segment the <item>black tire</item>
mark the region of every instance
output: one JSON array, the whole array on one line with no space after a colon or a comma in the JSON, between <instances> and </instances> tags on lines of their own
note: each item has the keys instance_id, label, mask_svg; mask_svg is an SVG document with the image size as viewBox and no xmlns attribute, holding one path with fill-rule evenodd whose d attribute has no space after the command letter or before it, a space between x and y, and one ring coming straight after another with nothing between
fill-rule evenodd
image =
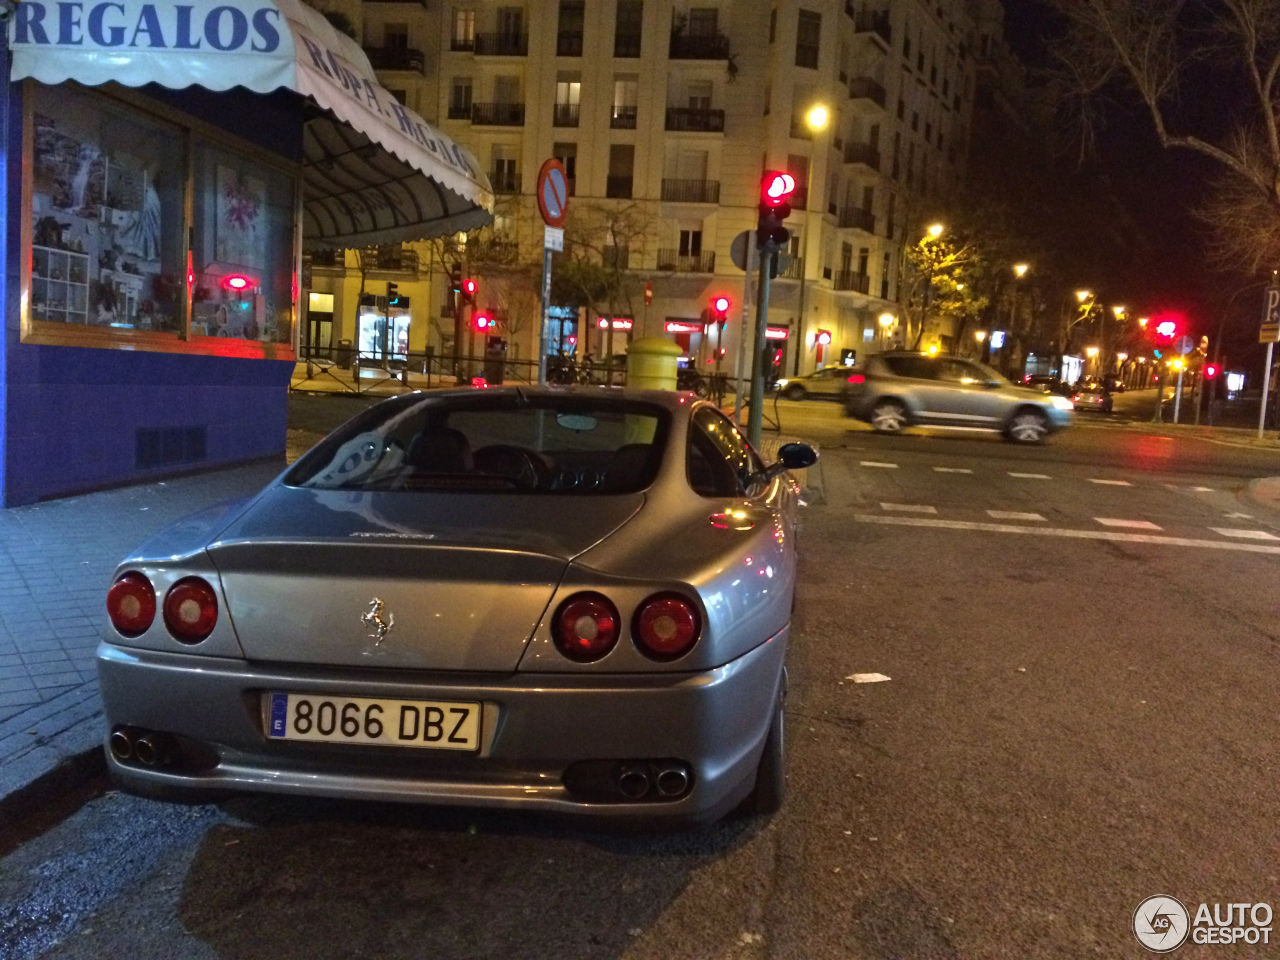
<instances>
[{"instance_id":1,"label":"black tire","mask_svg":"<svg viewBox=\"0 0 1280 960\"><path fill-rule=\"evenodd\" d=\"M754 787L743 805L745 811L759 815L767 815L775 813L780 809L786 792L784 692L786 683L784 678L757 771Z\"/></svg>"},{"instance_id":2,"label":"black tire","mask_svg":"<svg viewBox=\"0 0 1280 960\"><path fill-rule=\"evenodd\" d=\"M1005 431L1005 438L1011 442L1032 445L1042 443L1051 430L1047 416L1039 410L1024 407L1014 412L1010 419Z\"/></svg>"},{"instance_id":3,"label":"black tire","mask_svg":"<svg viewBox=\"0 0 1280 960\"><path fill-rule=\"evenodd\" d=\"M909 425L907 410L901 402L893 399L884 399L876 402L870 411L869 421L877 432L892 434L899 433Z\"/></svg>"},{"instance_id":4,"label":"black tire","mask_svg":"<svg viewBox=\"0 0 1280 960\"><path fill-rule=\"evenodd\" d=\"M693 389L694 394L701 399L707 399L711 393L710 387L705 379L699 378L694 382Z\"/></svg>"},{"instance_id":5,"label":"black tire","mask_svg":"<svg viewBox=\"0 0 1280 960\"><path fill-rule=\"evenodd\" d=\"M782 392L782 398L789 401L800 401L805 399L807 392L803 386L798 384L790 384Z\"/></svg>"}]
</instances>

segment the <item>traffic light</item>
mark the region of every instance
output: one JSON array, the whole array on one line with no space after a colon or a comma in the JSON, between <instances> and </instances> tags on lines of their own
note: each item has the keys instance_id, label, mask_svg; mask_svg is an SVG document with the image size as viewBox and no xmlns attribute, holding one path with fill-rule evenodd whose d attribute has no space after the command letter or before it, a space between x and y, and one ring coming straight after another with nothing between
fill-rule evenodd
<instances>
[{"instance_id":1,"label":"traffic light","mask_svg":"<svg viewBox=\"0 0 1280 960\"><path fill-rule=\"evenodd\" d=\"M1157 324L1156 329L1157 335L1162 338L1171 339L1177 334L1177 325L1175 321L1171 320L1164 320Z\"/></svg>"},{"instance_id":2,"label":"traffic light","mask_svg":"<svg viewBox=\"0 0 1280 960\"><path fill-rule=\"evenodd\" d=\"M790 240L790 233L782 224L791 213L790 200L796 188L796 182L791 174L781 171L766 171L762 176L757 234L757 245L763 257L766 253L771 254L785 247Z\"/></svg>"},{"instance_id":3,"label":"traffic light","mask_svg":"<svg viewBox=\"0 0 1280 960\"><path fill-rule=\"evenodd\" d=\"M1206 364L1204 368L1204 375L1206 379L1212 379L1217 376L1219 369L1217 365L1213 364Z\"/></svg>"},{"instance_id":4,"label":"traffic light","mask_svg":"<svg viewBox=\"0 0 1280 960\"><path fill-rule=\"evenodd\" d=\"M712 321L723 326L727 322L728 314L731 304L728 297L721 295L712 298L710 302L709 314Z\"/></svg>"},{"instance_id":5,"label":"traffic light","mask_svg":"<svg viewBox=\"0 0 1280 960\"><path fill-rule=\"evenodd\" d=\"M496 328L496 320L484 313L478 313L473 316L471 323L474 331L481 333L486 333Z\"/></svg>"},{"instance_id":6,"label":"traffic light","mask_svg":"<svg viewBox=\"0 0 1280 960\"><path fill-rule=\"evenodd\" d=\"M476 280L472 278L467 278L462 281L461 288L463 298L466 303L474 305L478 286Z\"/></svg>"},{"instance_id":7,"label":"traffic light","mask_svg":"<svg viewBox=\"0 0 1280 960\"><path fill-rule=\"evenodd\" d=\"M389 308L409 309L410 303L410 297L398 294L398 285L393 282L387 282L386 302Z\"/></svg>"}]
</instances>

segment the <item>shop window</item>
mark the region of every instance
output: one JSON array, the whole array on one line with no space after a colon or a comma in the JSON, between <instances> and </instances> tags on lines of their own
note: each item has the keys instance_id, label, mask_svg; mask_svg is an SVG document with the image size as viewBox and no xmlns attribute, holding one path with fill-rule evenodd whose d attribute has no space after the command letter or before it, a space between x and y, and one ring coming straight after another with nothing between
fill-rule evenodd
<instances>
[{"instance_id":1,"label":"shop window","mask_svg":"<svg viewBox=\"0 0 1280 960\"><path fill-rule=\"evenodd\" d=\"M183 325L183 236L184 160L181 130L148 120L99 98L69 90L32 85L34 123L32 171L30 318L34 321L178 333Z\"/></svg>"},{"instance_id":2,"label":"shop window","mask_svg":"<svg viewBox=\"0 0 1280 960\"><path fill-rule=\"evenodd\" d=\"M270 166L205 141L194 141L195 159L193 237L192 334L271 342L288 342L291 337L294 217L294 179Z\"/></svg>"}]
</instances>

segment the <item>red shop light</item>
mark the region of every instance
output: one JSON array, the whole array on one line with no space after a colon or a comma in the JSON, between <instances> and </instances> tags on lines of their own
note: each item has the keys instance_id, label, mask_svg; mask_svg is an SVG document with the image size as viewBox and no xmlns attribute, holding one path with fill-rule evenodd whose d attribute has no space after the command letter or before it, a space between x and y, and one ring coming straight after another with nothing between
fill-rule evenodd
<instances>
[{"instance_id":1,"label":"red shop light","mask_svg":"<svg viewBox=\"0 0 1280 960\"><path fill-rule=\"evenodd\" d=\"M700 323L684 321L666 321L664 328L667 333L685 333L689 334L696 333L702 334L706 332L705 325Z\"/></svg>"},{"instance_id":2,"label":"red shop light","mask_svg":"<svg viewBox=\"0 0 1280 960\"><path fill-rule=\"evenodd\" d=\"M241 292L255 285L253 279L247 276L239 274L230 274L225 276L221 280L221 284L225 289Z\"/></svg>"},{"instance_id":3,"label":"red shop light","mask_svg":"<svg viewBox=\"0 0 1280 960\"><path fill-rule=\"evenodd\" d=\"M823 330L818 330L816 337L816 343L824 346L829 345L832 341L832 335L829 331Z\"/></svg>"},{"instance_id":4,"label":"red shop light","mask_svg":"<svg viewBox=\"0 0 1280 960\"><path fill-rule=\"evenodd\" d=\"M785 340L789 338L789 328L785 327L767 327L765 336L767 340Z\"/></svg>"},{"instance_id":5,"label":"red shop light","mask_svg":"<svg viewBox=\"0 0 1280 960\"><path fill-rule=\"evenodd\" d=\"M626 318L612 318L612 329L617 330L628 331L633 329L633 320ZM607 330L610 325L610 321L605 318L601 317L596 319L598 328L602 330Z\"/></svg>"}]
</instances>

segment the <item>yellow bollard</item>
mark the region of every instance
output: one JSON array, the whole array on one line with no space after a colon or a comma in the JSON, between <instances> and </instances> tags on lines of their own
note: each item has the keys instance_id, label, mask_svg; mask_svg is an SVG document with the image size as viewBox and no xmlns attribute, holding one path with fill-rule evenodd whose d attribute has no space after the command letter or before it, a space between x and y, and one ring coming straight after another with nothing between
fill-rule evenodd
<instances>
[{"instance_id":1,"label":"yellow bollard","mask_svg":"<svg viewBox=\"0 0 1280 960\"><path fill-rule=\"evenodd\" d=\"M633 389L652 389L673 390L677 389L677 359L681 353L681 347L673 341L660 338L647 338L634 341L627 346L627 387Z\"/></svg>"}]
</instances>

